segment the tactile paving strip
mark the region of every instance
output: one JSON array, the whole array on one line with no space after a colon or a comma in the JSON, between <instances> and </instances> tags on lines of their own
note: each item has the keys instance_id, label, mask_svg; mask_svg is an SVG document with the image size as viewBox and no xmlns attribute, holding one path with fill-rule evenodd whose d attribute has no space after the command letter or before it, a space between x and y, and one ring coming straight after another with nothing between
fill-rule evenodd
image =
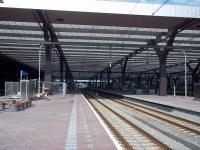
<instances>
[{"instance_id":1,"label":"tactile paving strip","mask_svg":"<svg viewBox=\"0 0 200 150\"><path fill-rule=\"evenodd\" d=\"M71 117L70 118L70 122L69 126L68 133L65 146L65 150L77 150L77 95L75 95L72 102L73 102L72 109Z\"/></svg>"}]
</instances>

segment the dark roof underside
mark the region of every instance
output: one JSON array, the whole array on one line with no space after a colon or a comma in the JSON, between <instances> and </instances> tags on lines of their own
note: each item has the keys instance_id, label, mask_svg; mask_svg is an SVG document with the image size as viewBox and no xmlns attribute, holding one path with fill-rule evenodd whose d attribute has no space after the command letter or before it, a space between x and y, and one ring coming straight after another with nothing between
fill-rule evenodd
<instances>
[{"instance_id":1,"label":"dark roof underside","mask_svg":"<svg viewBox=\"0 0 200 150\"><path fill-rule=\"evenodd\" d=\"M74 78L88 78L92 76L97 72L101 71L107 67L110 62L112 63L116 62L142 47L146 49L128 60L127 71L135 73L156 68L158 68L158 59L152 47L146 47L148 40L155 39L160 33L164 33L186 20L186 18L143 16L109 14L97 13L74 12L54 11L45 11L49 19L53 26L54 30L57 35L66 59L73 74ZM39 46L44 40L42 31L34 15L34 10L4 8L0 8L0 53L10 57L20 62L28 65L37 69L38 67L38 54ZM169 54L167 61L167 65L182 64L184 61L184 57L183 50L187 50L188 61L194 61L193 66L199 61L200 55L200 23L198 22L178 34L174 42L175 47ZM53 50L53 56L52 63L55 69L53 69L55 76L59 71L59 57L57 51ZM181 71L184 69L182 65L176 65L176 67L170 68L166 71L171 72ZM42 69L44 69L45 63L45 52L42 48ZM120 65L116 65L111 71L116 72L121 72ZM166 45L166 41L162 41L158 45L162 47ZM120 73L116 73L112 76L120 76Z\"/></svg>"}]
</instances>

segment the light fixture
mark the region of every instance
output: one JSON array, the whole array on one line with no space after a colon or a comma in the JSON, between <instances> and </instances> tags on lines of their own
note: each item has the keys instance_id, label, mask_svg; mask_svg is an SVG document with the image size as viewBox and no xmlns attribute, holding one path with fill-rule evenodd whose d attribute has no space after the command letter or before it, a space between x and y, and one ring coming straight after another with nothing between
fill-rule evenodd
<instances>
[{"instance_id":1,"label":"light fixture","mask_svg":"<svg viewBox=\"0 0 200 150\"><path fill-rule=\"evenodd\" d=\"M56 20L60 22L64 21L64 19L62 18L56 18Z\"/></svg>"}]
</instances>

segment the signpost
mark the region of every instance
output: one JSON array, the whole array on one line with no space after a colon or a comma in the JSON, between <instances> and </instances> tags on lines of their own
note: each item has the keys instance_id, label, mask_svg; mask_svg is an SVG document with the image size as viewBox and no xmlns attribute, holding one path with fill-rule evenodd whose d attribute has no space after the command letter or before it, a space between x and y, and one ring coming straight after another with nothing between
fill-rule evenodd
<instances>
[{"instance_id":1,"label":"signpost","mask_svg":"<svg viewBox=\"0 0 200 150\"><path fill-rule=\"evenodd\" d=\"M25 78L26 80L26 97L25 97L27 101L27 95L28 89L27 85L28 87L27 83L28 77L28 72L21 70L20 73L20 98L22 101L22 79Z\"/></svg>"}]
</instances>

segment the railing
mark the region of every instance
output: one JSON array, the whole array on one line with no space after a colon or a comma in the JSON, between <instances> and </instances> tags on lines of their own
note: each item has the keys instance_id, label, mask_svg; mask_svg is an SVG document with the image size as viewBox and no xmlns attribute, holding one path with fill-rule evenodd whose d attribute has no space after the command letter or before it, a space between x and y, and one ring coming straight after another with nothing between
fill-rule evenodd
<instances>
[{"instance_id":1,"label":"railing","mask_svg":"<svg viewBox=\"0 0 200 150\"><path fill-rule=\"evenodd\" d=\"M39 92L38 89L38 82L35 80L22 80L19 82L5 82L5 94L4 99L14 99L25 100L36 97L38 95L38 91L39 93L41 95L45 95L43 94L50 95L65 95L67 92L67 84L64 82L40 82L40 90Z\"/></svg>"}]
</instances>

